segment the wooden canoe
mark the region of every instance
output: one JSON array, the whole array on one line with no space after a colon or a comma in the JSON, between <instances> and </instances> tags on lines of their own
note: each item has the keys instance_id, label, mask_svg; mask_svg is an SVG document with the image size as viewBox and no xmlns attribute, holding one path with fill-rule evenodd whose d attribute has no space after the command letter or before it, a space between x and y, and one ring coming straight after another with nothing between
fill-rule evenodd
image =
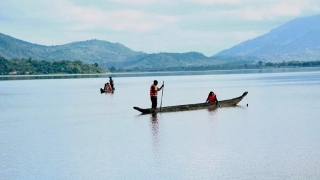
<instances>
[{"instance_id":1,"label":"wooden canoe","mask_svg":"<svg viewBox=\"0 0 320 180\"><path fill-rule=\"evenodd\" d=\"M115 91L109 90L105 90L101 88L100 87L100 92L103 93L113 93Z\"/></svg>"},{"instance_id":2,"label":"wooden canoe","mask_svg":"<svg viewBox=\"0 0 320 180\"><path fill-rule=\"evenodd\" d=\"M132 107L136 110L142 113L143 114L148 114L160 112L175 112L179 111L196 110L200 109L224 107L229 107L236 106L248 93L249 92L244 92L241 96L231 99L219 101L219 102L218 106L216 103L201 103L193 104L179 105L173 106L161 107L161 111L160 108L156 108L156 110L154 110L150 108L144 109L137 107Z\"/></svg>"}]
</instances>

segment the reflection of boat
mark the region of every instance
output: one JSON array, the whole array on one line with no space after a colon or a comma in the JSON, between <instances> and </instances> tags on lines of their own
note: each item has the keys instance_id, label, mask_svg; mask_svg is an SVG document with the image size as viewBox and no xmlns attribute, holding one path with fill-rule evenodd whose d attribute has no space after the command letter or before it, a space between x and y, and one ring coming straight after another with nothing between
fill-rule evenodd
<instances>
[{"instance_id":1,"label":"reflection of boat","mask_svg":"<svg viewBox=\"0 0 320 180\"><path fill-rule=\"evenodd\" d=\"M111 90L105 90L101 88L100 87L100 92L103 93L113 93L115 91Z\"/></svg>"},{"instance_id":2,"label":"reflection of boat","mask_svg":"<svg viewBox=\"0 0 320 180\"><path fill-rule=\"evenodd\" d=\"M150 109L152 108L144 109L137 107L132 107L136 110L142 113L143 114L147 114L161 112L172 112L181 111L194 110L210 108L225 107L229 107L236 106L248 93L249 92L244 92L241 96L231 99L219 101L219 102L218 106L216 103L204 103L190 104L182 105L170 106L158 108L156 110Z\"/></svg>"}]
</instances>

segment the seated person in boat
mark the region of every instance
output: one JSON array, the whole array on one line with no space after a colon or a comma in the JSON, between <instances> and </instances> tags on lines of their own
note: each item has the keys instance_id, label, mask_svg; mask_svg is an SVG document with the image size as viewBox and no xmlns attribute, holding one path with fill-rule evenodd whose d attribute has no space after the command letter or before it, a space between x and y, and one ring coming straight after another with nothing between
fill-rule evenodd
<instances>
[{"instance_id":1,"label":"seated person in boat","mask_svg":"<svg viewBox=\"0 0 320 180\"><path fill-rule=\"evenodd\" d=\"M107 91L112 91L112 88L110 84L108 83L106 83L104 87L104 90Z\"/></svg>"},{"instance_id":2,"label":"seated person in boat","mask_svg":"<svg viewBox=\"0 0 320 180\"><path fill-rule=\"evenodd\" d=\"M216 103L217 106L218 104L218 102L216 94L213 92L211 90L206 100L206 103Z\"/></svg>"}]
</instances>

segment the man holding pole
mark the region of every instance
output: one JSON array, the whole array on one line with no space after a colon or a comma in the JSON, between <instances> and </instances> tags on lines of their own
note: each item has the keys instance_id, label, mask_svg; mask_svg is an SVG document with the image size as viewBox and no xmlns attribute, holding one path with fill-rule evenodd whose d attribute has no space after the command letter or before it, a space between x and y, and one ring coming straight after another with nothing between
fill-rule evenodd
<instances>
[{"instance_id":1,"label":"man holding pole","mask_svg":"<svg viewBox=\"0 0 320 180\"><path fill-rule=\"evenodd\" d=\"M157 107L157 97L158 91L159 91L164 87L164 83L160 88L157 87L158 83L158 81L156 80L153 81L155 82L151 85L150 90L150 97L152 104L152 108L154 111Z\"/></svg>"}]
</instances>

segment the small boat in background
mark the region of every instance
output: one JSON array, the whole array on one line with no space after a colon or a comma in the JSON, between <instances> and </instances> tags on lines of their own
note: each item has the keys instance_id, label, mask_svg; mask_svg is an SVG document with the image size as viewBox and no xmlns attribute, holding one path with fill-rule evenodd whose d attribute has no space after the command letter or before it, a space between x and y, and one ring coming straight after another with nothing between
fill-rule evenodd
<instances>
[{"instance_id":1,"label":"small boat in background","mask_svg":"<svg viewBox=\"0 0 320 180\"><path fill-rule=\"evenodd\" d=\"M101 88L100 87L100 92L103 93L113 93L115 91L113 90L105 90Z\"/></svg>"},{"instance_id":2,"label":"small boat in background","mask_svg":"<svg viewBox=\"0 0 320 180\"><path fill-rule=\"evenodd\" d=\"M191 104L183 105L169 106L165 107L157 108L154 110L151 108L144 109L142 108L136 107L132 107L136 110L142 113L143 114L148 114L160 112L175 112L179 111L196 110L200 109L224 107L229 107L236 106L248 93L249 92L244 92L241 96L231 99L226 100L218 101L218 103L203 103Z\"/></svg>"}]
</instances>

